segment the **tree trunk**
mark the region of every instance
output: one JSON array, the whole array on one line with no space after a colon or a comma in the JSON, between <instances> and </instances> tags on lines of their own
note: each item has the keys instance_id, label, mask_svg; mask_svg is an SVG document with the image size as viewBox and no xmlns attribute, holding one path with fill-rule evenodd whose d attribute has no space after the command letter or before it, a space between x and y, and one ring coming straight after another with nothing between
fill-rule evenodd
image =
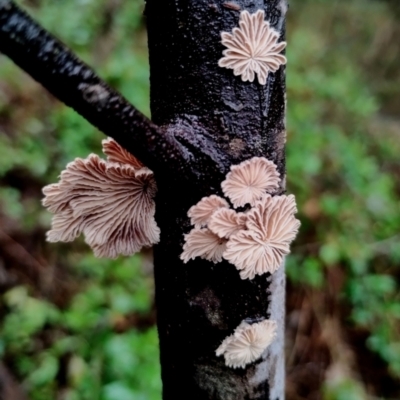
<instances>
[{"instance_id":1,"label":"tree trunk","mask_svg":"<svg viewBox=\"0 0 400 400\"><path fill-rule=\"evenodd\" d=\"M283 34L286 0L236 1L237 8L223 1L147 0L146 13L148 24L151 82L151 109L153 122L174 135L200 164L197 170L201 173L191 181L171 182L167 179L157 180L159 190L156 203L156 218L161 230L161 242L154 249L156 291L164 399L171 400L181 396L192 399L284 399L284 339L285 276L282 268L271 276L257 276L253 281L241 280L234 266L225 261L215 265L209 261L198 259L185 264L179 259L182 249L184 234L190 231L187 210L204 196L221 193L220 184L231 165L255 156L264 156L278 165L280 173L284 176L285 110L285 75L283 67L276 74L270 74L266 86L255 83L243 82L230 71L219 67L217 62L222 55L221 31L229 32L238 25L240 9L252 12L263 8L272 26ZM222 357L216 357L215 352L222 340L233 332L243 319L250 318L255 320L266 317L277 320L279 328L277 339L269 348L266 358L244 369L227 368ZM219 170L214 160L223 160L224 170ZM203 158L206 150L209 158Z\"/></svg>"},{"instance_id":2,"label":"tree trunk","mask_svg":"<svg viewBox=\"0 0 400 400\"><path fill-rule=\"evenodd\" d=\"M161 242L154 248L156 293L164 400L184 397L196 400L231 400L251 399L280 400L284 399L284 335L285 277L283 267L272 275L258 276L252 280L241 280L237 269L226 261L216 264L200 259L183 264L179 257L182 252L184 234L190 230L187 210L203 197L212 194L221 194L220 184L232 165L255 156L263 156L275 162L283 179L285 175L284 145L285 141L285 73L283 67L269 76L265 87L255 83L243 82L230 71L219 67L218 60L222 56L221 31L229 32L238 25L240 11L247 10L252 13L259 9L265 9L267 21L284 36L284 24L287 7L286 0L239 0L235 2L219 0L147 0L146 11L148 26L151 78L151 108L154 125L101 80L63 45L37 25L10 0L0 0L0 49L56 96L72 107L106 134L111 136L154 171L158 187L156 202L156 219L161 231ZM257 321L264 318L274 319L278 325L277 337L261 359L243 369L233 369L225 366L223 357L216 357L215 352L221 342L245 319ZM282 178L280 193L285 189Z\"/></svg>"}]
</instances>

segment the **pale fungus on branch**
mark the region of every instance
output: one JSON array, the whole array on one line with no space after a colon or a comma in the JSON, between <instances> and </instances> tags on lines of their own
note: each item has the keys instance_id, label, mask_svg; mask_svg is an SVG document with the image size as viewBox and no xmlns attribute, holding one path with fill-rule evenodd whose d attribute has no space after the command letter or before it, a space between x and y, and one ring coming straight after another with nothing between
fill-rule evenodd
<instances>
[{"instance_id":1,"label":"pale fungus on branch","mask_svg":"<svg viewBox=\"0 0 400 400\"><path fill-rule=\"evenodd\" d=\"M274 192L278 189L280 180L278 172L274 163L262 157L255 157L238 165L232 166L230 171L221 185L223 192L232 202L235 208L243 206L247 204L254 205L256 201L260 199L267 192Z\"/></svg>"},{"instance_id":2,"label":"pale fungus on branch","mask_svg":"<svg viewBox=\"0 0 400 400\"><path fill-rule=\"evenodd\" d=\"M228 238L237 233L241 230L246 229L246 223L247 217L245 213L238 213L231 209L221 208L214 212L210 219L209 225L209 229L220 237L223 238L223 237Z\"/></svg>"},{"instance_id":3,"label":"pale fungus on branch","mask_svg":"<svg viewBox=\"0 0 400 400\"><path fill-rule=\"evenodd\" d=\"M249 364L255 361L261 357L263 353L273 341L276 335L277 325L275 321L271 320L265 320L260 322L251 324L244 321L236 328L233 334L225 338L216 351L217 356L224 356L226 366L233 368L244 368Z\"/></svg>"},{"instance_id":4,"label":"pale fungus on branch","mask_svg":"<svg viewBox=\"0 0 400 400\"><path fill-rule=\"evenodd\" d=\"M206 226L210 219L210 218L215 211L221 208L228 208L229 206L228 202L224 199L220 197L215 195L210 195L212 196L202 198L196 205L191 207L188 212L188 215L191 220L191 223L197 228L204 226Z\"/></svg>"},{"instance_id":5,"label":"pale fungus on branch","mask_svg":"<svg viewBox=\"0 0 400 400\"><path fill-rule=\"evenodd\" d=\"M227 245L227 249L223 256L227 260L236 266L240 273L242 279L252 279L257 275L261 275L267 272L273 273L282 265L284 256L290 252L290 244L294 239L299 229L300 223L294 216L297 211L295 200L293 195L285 196L278 196L272 197L266 194L263 199L256 203L255 207L248 212L246 223L247 230L240 231L230 239Z\"/></svg>"},{"instance_id":6,"label":"pale fungus on branch","mask_svg":"<svg viewBox=\"0 0 400 400\"><path fill-rule=\"evenodd\" d=\"M183 252L180 257L185 263L192 259L199 257L206 259L215 263L222 261L222 256L226 248L226 244L227 240L219 237L208 229L206 228L195 228L185 235L185 243L183 247Z\"/></svg>"},{"instance_id":7,"label":"pale fungus on branch","mask_svg":"<svg viewBox=\"0 0 400 400\"><path fill-rule=\"evenodd\" d=\"M159 230L154 219L155 208L154 199L156 188L153 173L111 139L105 139L103 143L103 150L108 158L106 162L93 153L85 159L78 158L71 162L61 174L59 183L46 186L43 190L45 197L42 202L45 207L54 214L52 222L52 228L47 234L47 240L51 242L62 241L72 241L83 232L86 241L93 250L96 257L115 258L119 255L130 255L135 253L145 246L151 246L159 241Z\"/></svg>"},{"instance_id":8,"label":"pale fungus on branch","mask_svg":"<svg viewBox=\"0 0 400 400\"><path fill-rule=\"evenodd\" d=\"M278 42L280 35L277 31L270 26L269 22L265 21L265 14L263 10L259 10L255 13L251 14L247 11L242 11L240 15L239 28L234 28L231 33L225 32L221 32L222 44L228 48L222 52L224 57L219 60L218 65L229 69L233 69L234 75L240 75L242 80L253 82L256 73L260 84L265 86L269 72L276 72L282 64L286 64L286 57L280 54L286 46L286 41Z\"/></svg>"}]
</instances>

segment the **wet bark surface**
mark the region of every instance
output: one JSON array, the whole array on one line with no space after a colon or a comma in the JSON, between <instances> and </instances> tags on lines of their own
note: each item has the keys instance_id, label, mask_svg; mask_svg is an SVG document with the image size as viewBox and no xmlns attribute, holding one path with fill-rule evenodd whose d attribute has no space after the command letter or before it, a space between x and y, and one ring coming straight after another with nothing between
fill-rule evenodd
<instances>
[{"instance_id":1,"label":"wet bark surface","mask_svg":"<svg viewBox=\"0 0 400 400\"><path fill-rule=\"evenodd\" d=\"M175 137L191 154L198 164L199 179L179 184L167 180L157 181L159 189L156 208L156 218L161 230L161 242L155 248L156 299L157 303L164 399L172 399L180 395L195 399L283 399L284 372L283 349L285 276L282 269L272 276L257 276L253 281L241 280L235 267L226 261L216 264L198 258L185 264L178 258L182 251L184 236L191 228L187 215L187 210L204 196L221 193L220 184L231 165L256 156L263 156L274 161L283 177L285 173L284 145L285 141L285 75L283 67L275 74L270 74L266 85L244 82L231 71L217 66L224 50L220 36L221 31L230 31L238 25L240 11L247 10L251 13L264 8L267 20L284 36L284 19L287 6L285 1L220 1L148 0L146 8L150 51L152 120ZM232 369L225 366L223 357L216 357L215 352L222 340L233 332L242 320L258 321L267 318L276 319L279 329L278 338L266 353L265 357L245 369ZM285 191L283 178L281 192Z\"/></svg>"}]
</instances>

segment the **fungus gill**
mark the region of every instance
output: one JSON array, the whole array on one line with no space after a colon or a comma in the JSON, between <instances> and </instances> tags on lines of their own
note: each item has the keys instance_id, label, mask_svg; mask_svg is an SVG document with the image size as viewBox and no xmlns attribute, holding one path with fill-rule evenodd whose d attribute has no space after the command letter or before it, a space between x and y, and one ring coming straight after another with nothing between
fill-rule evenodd
<instances>
[{"instance_id":1,"label":"fungus gill","mask_svg":"<svg viewBox=\"0 0 400 400\"><path fill-rule=\"evenodd\" d=\"M277 325L275 321L271 320L265 320L257 323L249 324L244 321L236 328L233 334L225 338L216 351L216 355L219 356L223 355L227 366L233 368L245 368L246 365L255 361L260 358L262 354L272 342L276 335Z\"/></svg>"},{"instance_id":2,"label":"fungus gill","mask_svg":"<svg viewBox=\"0 0 400 400\"><path fill-rule=\"evenodd\" d=\"M259 10L255 13L251 14L247 11L240 12L239 28L233 28L232 33L225 32L221 32L222 44L228 48L222 52L224 56L219 60L218 65L229 69L233 69L234 75L240 75L242 80L253 82L256 73L260 84L265 86L269 72L276 72L282 64L286 64L286 57L280 54L286 46L286 41L278 42L280 35L277 31L270 26L269 22L264 20L265 15L263 10Z\"/></svg>"},{"instance_id":3,"label":"fungus gill","mask_svg":"<svg viewBox=\"0 0 400 400\"><path fill-rule=\"evenodd\" d=\"M61 174L59 183L50 185L43 188L44 198L42 202L45 207L54 214L52 221L52 228L47 234L47 240L51 242L62 241L72 241L83 232L86 241L93 250L96 257L115 258L119 255L131 255L138 251L145 246L150 246L159 241L159 230L154 219L155 208L154 199L156 188L153 173L111 139L107 139L103 142L103 151L108 157L107 162L93 153L85 159L78 158L71 162Z\"/></svg>"}]
</instances>

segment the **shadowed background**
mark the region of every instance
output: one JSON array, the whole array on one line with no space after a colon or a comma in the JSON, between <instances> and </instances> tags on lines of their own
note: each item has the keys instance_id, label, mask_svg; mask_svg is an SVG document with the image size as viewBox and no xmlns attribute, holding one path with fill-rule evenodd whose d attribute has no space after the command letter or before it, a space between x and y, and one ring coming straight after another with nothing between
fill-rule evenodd
<instances>
[{"instance_id":1,"label":"shadowed background","mask_svg":"<svg viewBox=\"0 0 400 400\"><path fill-rule=\"evenodd\" d=\"M288 14L287 51L288 136L287 151L288 192L296 194L302 226L287 262L288 276L286 350L288 400L329 400L400 399L400 308L399 275L400 253L400 178L400 41L400 8L397 1L350 0L344 1L292 0ZM94 258L82 239L69 244L47 244L44 239L52 217L40 204L42 186L57 181L57 176L69 161L93 152L100 154L103 135L72 111L58 102L7 59L0 55L0 398L6 400L132 400L159 400L161 391L154 304L151 252L112 261ZM46 28L60 38L145 114L149 115L148 65L145 23L142 0L33 0L19 2Z\"/></svg>"}]
</instances>

